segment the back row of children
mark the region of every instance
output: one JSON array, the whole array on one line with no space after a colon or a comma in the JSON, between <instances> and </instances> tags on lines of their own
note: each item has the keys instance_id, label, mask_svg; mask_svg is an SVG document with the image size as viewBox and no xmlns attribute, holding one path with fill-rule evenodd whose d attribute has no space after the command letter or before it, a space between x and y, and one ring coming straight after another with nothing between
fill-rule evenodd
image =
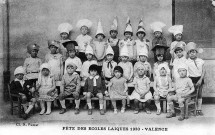
<instances>
[{"instance_id":1,"label":"back row of children","mask_svg":"<svg viewBox=\"0 0 215 135\"><path fill-rule=\"evenodd\" d=\"M118 31L116 17L111 27L110 34L110 38L106 41L104 41L105 36L102 28L101 21L99 21L96 35L94 40L87 34L92 25L91 21L87 19L80 20L77 25L81 32L74 42L69 39L69 34L72 29L71 25L67 23L60 24L58 28L62 40L59 41L51 40L47 43L51 53L45 56L45 63L42 64L42 60L37 57L39 46L35 44L27 46L30 57L25 60L23 68L19 67L13 72L16 78L11 84L11 91L21 95L23 99L23 105L26 105L26 99L31 103L26 110L22 118L27 118L30 111L35 103L35 99L39 99L41 107L41 115L46 112L48 116L51 112L51 103L58 95L62 109L61 108L60 114L66 113L65 98L72 95L75 99L75 114L79 114L80 95L81 81L85 82L83 95L87 98L88 114L92 115L91 97L95 96L99 97L100 114L104 115L103 101L104 95L110 95L114 109L114 113L117 113L116 103L116 99L122 99L122 104L121 113L125 112L126 99L134 99L135 107L135 114L139 113L139 102L146 102L146 113L150 114L150 103L153 96L154 96L158 116L161 112L159 99L167 97L168 107L167 118L175 116L172 100L178 101L181 108L181 113L179 120L184 120L184 98L194 91L194 85L200 87L198 102L198 109L197 114L202 115L201 107L202 101L202 85L205 72L204 67L204 61L196 56L198 52L202 52L195 43L191 42L186 45L182 40L183 25L177 25L170 27L169 30L175 36L175 41L171 43L170 50L172 57L170 65L172 66L172 75L168 64L165 60L166 52L168 48L166 39L163 36L162 29L166 25L161 22L155 22L150 25L156 38L152 39L152 50L154 53L155 62L153 72L150 64L147 60L149 51L149 40L145 39L146 33L141 19L136 34L137 40L132 39L133 33L129 17L126 24L126 28L124 32L125 39L121 40L117 38ZM134 83L135 90L128 97L128 83ZM152 73L154 78L154 95L150 91L150 80ZM108 85L108 90L103 86ZM47 109L45 109L45 103L47 103ZM174 90L177 94L172 94ZM185 57L188 53L188 59ZM171 86L174 81L174 87ZM24 75L26 80L28 81L24 81ZM39 94L36 93L38 90Z\"/></svg>"}]
</instances>

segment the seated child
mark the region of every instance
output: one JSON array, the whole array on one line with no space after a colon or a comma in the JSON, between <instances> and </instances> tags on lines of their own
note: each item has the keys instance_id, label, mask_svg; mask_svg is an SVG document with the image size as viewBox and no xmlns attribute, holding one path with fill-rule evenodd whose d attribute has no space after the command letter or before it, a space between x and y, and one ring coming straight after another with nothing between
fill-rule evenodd
<instances>
[{"instance_id":1,"label":"seated child","mask_svg":"<svg viewBox=\"0 0 215 135\"><path fill-rule=\"evenodd\" d=\"M114 77L111 79L109 84L108 85L109 88L108 93L106 90L106 94L109 94L110 96L111 101L114 108L114 113L117 113L116 99L120 99L122 100L122 104L121 113L124 113L125 112L125 108L127 95L127 89L128 89L127 85L126 80L123 76L123 70L120 66L116 66L114 69Z\"/></svg>"},{"instance_id":2,"label":"seated child","mask_svg":"<svg viewBox=\"0 0 215 135\"><path fill-rule=\"evenodd\" d=\"M38 81L37 88L36 88L39 92L39 98L41 109L40 115L42 115L45 113L45 109L46 111L46 115L50 115L51 113L51 102L54 101L57 96L56 86L54 76L51 75L51 71L48 63L43 63L40 68L40 71ZM46 110L45 108L45 103L46 101L47 108Z\"/></svg>"},{"instance_id":3,"label":"seated child","mask_svg":"<svg viewBox=\"0 0 215 135\"><path fill-rule=\"evenodd\" d=\"M80 81L80 77L79 77L78 73L75 72L76 68L77 68L75 64L71 62L70 61L67 65L66 70L67 70L66 74L63 75L61 83L61 91L59 97L60 103L62 108L60 112L60 114L62 114L66 112L65 99L65 98L73 96L75 99L75 103L76 105L75 110L75 114L79 114L79 110L80 100L79 96L80 92L81 85Z\"/></svg>"},{"instance_id":4,"label":"seated child","mask_svg":"<svg viewBox=\"0 0 215 135\"><path fill-rule=\"evenodd\" d=\"M145 102L145 105L146 109L145 109L147 114L148 114L152 113L150 111L150 105L152 97L152 95L150 91L150 81L148 77L146 76L145 67L143 65L139 65L137 68L137 76L134 77L134 81L133 81L135 88L135 89L132 93L130 97L129 95L129 99L132 100L134 99L135 108L135 112L134 112L135 114L139 113L139 102Z\"/></svg>"},{"instance_id":5,"label":"seated child","mask_svg":"<svg viewBox=\"0 0 215 135\"><path fill-rule=\"evenodd\" d=\"M88 115L92 115L92 111L91 98L96 96L97 97L99 98L100 114L103 115L105 114L103 107L104 98L103 95L106 89L105 85L105 81L98 75L98 66L93 64L89 68L89 73L90 75L85 82L84 89L84 95L86 96L87 100L87 104L89 109L88 110Z\"/></svg>"},{"instance_id":6,"label":"seated child","mask_svg":"<svg viewBox=\"0 0 215 135\"><path fill-rule=\"evenodd\" d=\"M181 112L179 117L178 120L180 121L184 120L185 116L185 110L184 103L186 96L187 96L194 92L194 86L191 79L187 77L187 73L188 69L187 65L183 64L182 63L179 67L178 65L178 72L180 76L181 77L177 79L175 85L174 90L176 93L175 95L171 95L167 97L167 105L169 106L169 110L167 112L167 118L175 117L176 115L174 110L174 106L173 101L175 101L179 103L180 111Z\"/></svg>"},{"instance_id":7,"label":"seated child","mask_svg":"<svg viewBox=\"0 0 215 135\"><path fill-rule=\"evenodd\" d=\"M157 73L157 75L154 81L154 87L153 85L154 91L154 96L155 104L157 108L157 113L155 114L159 115L161 114L160 99L161 98L166 98L168 94L168 91L172 88L171 79L169 75L166 74L170 72L170 71L169 67L164 63L160 64L157 68L159 68L156 70L160 72Z\"/></svg>"},{"instance_id":8,"label":"seated child","mask_svg":"<svg viewBox=\"0 0 215 135\"><path fill-rule=\"evenodd\" d=\"M36 102L36 99L32 96L32 92L34 92L32 88L33 87L32 83L28 80L24 80L24 78L23 78L25 73L24 68L21 66L20 66L16 68L14 72L15 78L11 83L10 85L10 89L12 94L19 94L21 97L21 102L23 106L25 111L23 115L22 116L23 119L27 119L29 117L29 113L33 108ZM27 105L29 105L28 107L27 109ZM26 103L30 102L29 103L29 104Z\"/></svg>"},{"instance_id":9,"label":"seated child","mask_svg":"<svg viewBox=\"0 0 215 135\"><path fill-rule=\"evenodd\" d=\"M165 57L164 54L157 54L156 56L156 60L155 61L157 62L154 63L153 76L154 80L156 77L157 75L158 77L159 73L158 66L162 64L165 64L169 69L169 65L168 62L165 61ZM168 70L167 75L170 76L170 70Z\"/></svg>"}]
</instances>

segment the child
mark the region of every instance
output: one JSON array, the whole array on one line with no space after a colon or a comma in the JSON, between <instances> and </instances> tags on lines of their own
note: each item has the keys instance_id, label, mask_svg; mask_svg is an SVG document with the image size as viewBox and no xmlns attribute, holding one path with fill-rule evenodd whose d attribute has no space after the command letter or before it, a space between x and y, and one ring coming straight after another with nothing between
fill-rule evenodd
<instances>
[{"instance_id":1,"label":"child","mask_svg":"<svg viewBox=\"0 0 215 135\"><path fill-rule=\"evenodd\" d=\"M66 112L65 99L66 98L72 96L75 98L75 103L76 105L75 110L75 114L79 114L79 110L80 100L79 96L80 92L81 85L80 82L80 78L78 74L75 71L77 67L74 63L70 62L68 64L67 62L66 70L67 70L66 74L63 75L61 83L61 92L59 96L59 98L62 108L60 112L60 114L62 114Z\"/></svg>"},{"instance_id":2,"label":"child","mask_svg":"<svg viewBox=\"0 0 215 135\"><path fill-rule=\"evenodd\" d=\"M136 49L135 41L132 39L133 33L129 17L128 17L125 31L124 32L125 39L120 41L119 46L120 52L121 52L123 47L126 46L128 49L128 59L129 57L128 61L132 62L133 65L136 61L136 51L135 47Z\"/></svg>"},{"instance_id":3,"label":"child","mask_svg":"<svg viewBox=\"0 0 215 135\"><path fill-rule=\"evenodd\" d=\"M117 28L118 27L117 24L117 18L115 17L113 21L113 24L111 26L110 33L110 37L107 41L107 42L112 48L114 52L114 56L113 60L118 63L119 61L119 43L120 39L117 38L118 31Z\"/></svg>"},{"instance_id":4,"label":"child","mask_svg":"<svg viewBox=\"0 0 215 135\"><path fill-rule=\"evenodd\" d=\"M60 33L60 40L61 38L60 42L57 52L59 52L61 55L62 53L63 61L65 61L67 57L66 49L63 47L62 43L64 43L66 41L70 40L69 38L71 30L73 29L72 25L68 23L62 23L58 26L58 30Z\"/></svg>"},{"instance_id":5,"label":"child","mask_svg":"<svg viewBox=\"0 0 215 135\"><path fill-rule=\"evenodd\" d=\"M106 83L108 83L113 76L113 70L117 64L114 60L113 62L114 54L114 52L111 46L109 44L106 50L106 61L104 61L102 68L103 75L105 78Z\"/></svg>"},{"instance_id":6,"label":"child","mask_svg":"<svg viewBox=\"0 0 215 135\"><path fill-rule=\"evenodd\" d=\"M92 39L93 38L88 35L89 31L89 30L92 26L92 22L90 20L86 19L83 19L78 21L76 27L77 25L78 30L79 28L81 33L75 40L78 44L78 52L79 56L78 56L81 60L83 62L87 60L86 56L85 55L85 50L87 45L91 45L90 44L92 40Z\"/></svg>"},{"instance_id":7,"label":"child","mask_svg":"<svg viewBox=\"0 0 215 135\"><path fill-rule=\"evenodd\" d=\"M139 23L138 29L136 34L137 38L137 40L135 40L136 45L137 59L138 61L139 59L139 54L141 50L147 52L148 55L149 49L149 41L148 39L144 39L144 38L146 35L145 30L143 26L143 23L142 18Z\"/></svg>"},{"instance_id":8,"label":"child","mask_svg":"<svg viewBox=\"0 0 215 135\"><path fill-rule=\"evenodd\" d=\"M75 41L68 41L63 43L64 47L68 50L67 51L69 57L66 59L65 63L64 74L68 73L67 72L66 68L68 63L72 62L73 63L77 66L77 68L76 72L80 75L81 70L82 66L82 64L81 59L76 56L76 51L74 46L77 46L77 42Z\"/></svg>"},{"instance_id":9,"label":"child","mask_svg":"<svg viewBox=\"0 0 215 135\"><path fill-rule=\"evenodd\" d=\"M178 42L175 47L175 50L174 51L177 57L175 58L172 65L173 67L172 71L173 73L172 72L173 78L174 83L176 80L176 79L180 78L180 77L178 73L178 67L182 64L186 63L187 59L184 57L183 53L185 49L184 47L187 45L185 43L181 41L182 42Z\"/></svg>"},{"instance_id":10,"label":"child","mask_svg":"<svg viewBox=\"0 0 215 135\"><path fill-rule=\"evenodd\" d=\"M186 50L188 54L188 58L189 57L187 61L189 76L194 84L196 89L199 88L198 95L197 113L197 115L203 115L201 108L202 104L202 90L204 82L205 70L204 63L205 63L202 59L197 57L197 53L201 53L204 51L200 48L197 48L197 45L193 42L189 42L186 46Z\"/></svg>"},{"instance_id":11,"label":"child","mask_svg":"<svg viewBox=\"0 0 215 135\"><path fill-rule=\"evenodd\" d=\"M187 65L183 64L182 63L179 67L178 65L178 72L180 76L181 77L176 80L174 91L177 93L175 95L171 95L167 97L167 104L169 107L169 109L166 117L169 118L177 116L175 114L173 101L177 101L179 104L180 109L181 113L178 119L180 121L184 120L185 110L184 105L185 97L189 95L194 92L194 86L191 79L187 77L187 73L188 69Z\"/></svg>"},{"instance_id":12,"label":"child","mask_svg":"<svg viewBox=\"0 0 215 135\"><path fill-rule=\"evenodd\" d=\"M152 48L155 48L152 50L154 53L154 58L156 58L156 54L160 53L164 53L165 51L165 49L163 47L159 48L161 47L156 47L157 45L159 46L163 46L167 47L167 42L165 38L163 37L162 28L166 26L164 23L160 22L155 22L151 24L151 28L153 31L155 37L152 41Z\"/></svg>"},{"instance_id":13,"label":"child","mask_svg":"<svg viewBox=\"0 0 215 135\"><path fill-rule=\"evenodd\" d=\"M159 115L161 114L160 99L161 98L166 98L169 90L172 88L171 81L171 79L170 76L166 73L170 73L170 69L169 69L168 65L167 65L164 63L160 64L159 64L157 68L158 73L157 74L156 78L155 78L153 87L154 89L154 96L155 104L157 108L157 113L155 114Z\"/></svg>"},{"instance_id":14,"label":"child","mask_svg":"<svg viewBox=\"0 0 215 135\"><path fill-rule=\"evenodd\" d=\"M81 73L81 75L80 75L83 81L85 82L85 81L89 76L89 67L94 64L97 65L97 61L93 59L94 54L93 51L92 47L89 45L87 45L85 52L86 58L87 56L87 61L84 62L82 66Z\"/></svg>"},{"instance_id":15,"label":"child","mask_svg":"<svg viewBox=\"0 0 215 135\"><path fill-rule=\"evenodd\" d=\"M56 84L55 86L55 81L54 76L51 75L51 71L48 63L43 63L40 68L39 78L38 79L37 89L39 92L39 98L40 104L42 111L41 109L40 115L43 115L45 112L45 101L47 106L46 112L46 115L50 115L51 113L51 102L54 101L57 95L57 91L55 90Z\"/></svg>"},{"instance_id":16,"label":"child","mask_svg":"<svg viewBox=\"0 0 215 135\"><path fill-rule=\"evenodd\" d=\"M108 89L111 101L114 108L114 113L117 113L116 100L114 99L122 99L122 104L121 113L124 113L125 112L125 108L127 95L127 91L128 87L127 86L126 79L122 77L123 75L123 70L120 66L116 66L114 69L114 77L111 79L109 84L108 85ZM107 95L107 92L106 93Z\"/></svg>"},{"instance_id":17,"label":"child","mask_svg":"<svg viewBox=\"0 0 215 135\"><path fill-rule=\"evenodd\" d=\"M145 73L146 71L146 76L150 78L151 76L152 70L151 66L149 62L147 62L148 55L148 51L143 48L141 49L143 50L140 50L138 55L139 57L139 61L135 63L134 68L134 76L137 76L137 67L140 65L144 65L144 66L146 69Z\"/></svg>"},{"instance_id":18,"label":"child","mask_svg":"<svg viewBox=\"0 0 215 135\"><path fill-rule=\"evenodd\" d=\"M25 70L25 74L26 74L25 76L27 80L28 80L32 83L34 87L36 86L36 82L38 79L38 75L40 70L39 69L42 63L41 59L37 57L38 52L39 50L39 46L36 44L31 44L27 46L27 51L30 55L30 57L26 58L24 62L24 65L23 66Z\"/></svg>"},{"instance_id":19,"label":"child","mask_svg":"<svg viewBox=\"0 0 215 135\"><path fill-rule=\"evenodd\" d=\"M107 42L104 41L105 36L103 30L101 23L101 22L99 19L98 26L95 38L98 39L96 40L98 41L94 40L92 45L94 52L96 58L98 63L98 72L101 76L102 68L103 61L105 57L105 53L107 46Z\"/></svg>"},{"instance_id":20,"label":"child","mask_svg":"<svg viewBox=\"0 0 215 135\"><path fill-rule=\"evenodd\" d=\"M132 93L130 97L129 95L129 99L132 100L134 99L135 108L135 112L134 112L135 114L139 113L139 102L147 102L145 103L146 109L146 113L148 114L152 113L150 111L150 105L152 97L152 95L150 91L150 81L148 77L146 76L145 71L145 67L142 65L138 65L137 70L137 75L139 76L135 76L134 79L133 83L134 83L135 90Z\"/></svg>"},{"instance_id":21,"label":"child","mask_svg":"<svg viewBox=\"0 0 215 135\"><path fill-rule=\"evenodd\" d=\"M21 102L23 106L25 111L23 115L22 116L23 119L27 119L29 117L29 113L33 108L36 102L36 100L32 95L33 91L34 92L32 88L33 86L30 80L24 80L24 76L25 72L23 67L21 66L20 66L16 68L14 72L15 78L11 83L10 85L11 93L13 94L17 94L21 96ZM27 109L27 106L27 102L29 102L28 107Z\"/></svg>"},{"instance_id":22,"label":"child","mask_svg":"<svg viewBox=\"0 0 215 135\"><path fill-rule=\"evenodd\" d=\"M102 115L106 114L104 112L103 105L104 99L103 95L106 89L104 80L98 75L98 66L93 64L89 68L89 73L90 75L85 82L84 89L84 95L86 96L87 100L87 104L89 109L88 110L88 115L92 115L92 111L91 98L96 96L97 97L99 98L100 114Z\"/></svg>"}]
</instances>

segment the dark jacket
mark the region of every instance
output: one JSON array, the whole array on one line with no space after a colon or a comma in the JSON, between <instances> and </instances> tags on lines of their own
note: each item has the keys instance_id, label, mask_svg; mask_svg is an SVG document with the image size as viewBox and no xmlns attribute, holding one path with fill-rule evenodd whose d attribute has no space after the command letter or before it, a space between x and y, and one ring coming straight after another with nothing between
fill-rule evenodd
<instances>
[{"instance_id":1,"label":"dark jacket","mask_svg":"<svg viewBox=\"0 0 215 135\"><path fill-rule=\"evenodd\" d=\"M97 85L95 90L93 87L94 87L93 84L93 79L90 79L89 76L85 82L84 88L84 92L99 93L103 93L103 95L106 89L105 82L105 81L101 79L100 75L99 77L96 81Z\"/></svg>"}]
</instances>

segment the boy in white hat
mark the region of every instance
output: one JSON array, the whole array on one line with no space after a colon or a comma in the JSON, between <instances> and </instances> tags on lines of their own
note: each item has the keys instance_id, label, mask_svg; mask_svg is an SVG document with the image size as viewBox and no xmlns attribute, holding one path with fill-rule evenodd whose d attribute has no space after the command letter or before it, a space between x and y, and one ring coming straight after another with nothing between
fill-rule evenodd
<instances>
[{"instance_id":1,"label":"boy in white hat","mask_svg":"<svg viewBox=\"0 0 215 135\"><path fill-rule=\"evenodd\" d=\"M81 34L74 40L78 43L78 51L79 57L82 61L83 62L87 60L86 55L85 57L85 52L86 46L90 44L92 40L92 37L88 35L89 31L92 26L92 22L90 20L86 19L81 19L83 20L79 20L77 23L76 27L79 29L80 29Z\"/></svg>"},{"instance_id":2,"label":"boy in white hat","mask_svg":"<svg viewBox=\"0 0 215 135\"><path fill-rule=\"evenodd\" d=\"M143 23L142 18L139 23L137 33L136 31L137 40L135 40L136 44L137 59L138 61L139 59L139 55L140 51L150 52L149 51L149 41L148 39L144 39L144 38L146 35L146 34L145 30L143 26Z\"/></svg>"},{"instance_id":3,"label":"boy in white hat","mask_svg":"<svg viewBox=\"0 0 215 135\"><path fill-rule=\"evenodd\" d=\"M94 56L93 48L89 45L87 45L85 52L86 58L87 56L87 61L84 62L82 66L81 73L81 75L80 75L83 81L84 80L85 81L89 76L89 67L94 64L97 65L98 65L97 61L93 58Z\"/></svg>"},{"instance_id":4,"label":"boy in white hat","mask_svg":"<svg viewBox=\"0 0 215 135\"><path fill-rule=\"evenodd\" d=\"M98 71L99 75L101 75L102 69L103 60L104 60L106 54L105 53L107 46L107 41L106 43L104 39L105 37L101 23L101 21L99 20L96 34L95 36L96 40L93 41L92 45L94 52L94 54L97 60L98 64Z\"/></svg>"},{"instance_id":5,"label":"boy in white hat","mask_svg":"<svg viewBox=\"0 0 215 135\"><path fill-rule=\"evenodd\" d=\"M75 110L75 114L79 114L80 97L79 99L81 85L80 78L80 76L75 72L77 68L77 67L74 63L70 61L71 62L67 63L66 68L67 72L63 75L61 83L61 87L60 89L61 91L59 97L60 103L62 108L60 112L60 114L62 114L66 112L65 99L65 98L73 96L75 99L75 103L76 105Z\"/></svg>"},{"instance_id":6,"label":"boy in white hat","mask_svg":"<svg viewBox=\"0 0 215 135\"><path fill-rule=\"evenodd\" d=\"M113 60L118 63L119 61L119 43L120 39L117 38L118 31L117 28L118 27L117 22L117 18L115 17L113 21L113 24L111 26L110 33L110 37L107 41L107 42L112 48L114 52L114 56Z\"/></svg>"},{"instance_id":7,"label":"boy in white hat","mask_svg":"<svg viewBox=\"0 0 215 135\"><path fill-rule=\"evenodd\" d=\"M180 66L178 66L178 72L180 76L176 81L173 91L177 92L176 93L175 95L171 95L167 96L167 104L169 107L169 109L166 117L169 118L177 116L175 114L173 101L175 101L179 103L180 110L181 112L179 117L178 118L179 122L180 121L184 120L185 116L185 109L184 104L185 98L189 95L195 91L194 86L191 79L187 76L188 68L188 66L184 63L185 64L180 64Z\"/></svg>"},{"instance_id":8,"label":"boy in white hat","mask_svg":"<svg viewBox=\"0 0 215 135\"><path fill-rule=\"evenodd\" d=\"M24 76L25 72L24 68L21 66L20 66L16 68L14 72L15 78L10 84L10 89L12 94L17 94L21 96L21 100L22 106L23 106L25 111L23 115L22 114L23 119L27 119L29 117L29 113L33 108L34 104L35 106L36 100L32 95L35 89L33 89L33 86L30 80L24 80ZM28 109L27 107L28 104ZM28 103L29 101L29 105Z\"/></svg>"},{"instance_id":9,"label":"boy in white hat","mask_svg":"<svg viewBox=\"0 0 215 135\"><path fill-rule=\"evenodd\" d=\"M197 48L197 47L196 43L192 42L189 42L186 46L186 50L189 58L188 59L186 63L188 66L189 77L190 77L196 89L200 89L198 91L198 98L197 111L197 115L203 115L202 110L202 90L204 82L204 78L206 71L204 65L205 62L200 58L197 57L197 53L201 53L203 52L202 48Z\"/></svg>"},{"instance_id":10,"label":"boy in white hat","mask_svg":"<svg viewBox=\"0 0 215 135\"><path fill-rule=\"evenodd\" d=\"M66 53L66 49L63 47L62 43L63 43L68 40L70 40L69 37L70 39L69 35L70 37L70 32L71 32L73 28L71 24L67 23L62 23L58 26L58 30L60 33L60 42L57 52L60 52L58 53L62 54L63 58L63 61L65 61L67 57Z\"/></svg>"},{"instance_id":11,"label":"boy in white hat","mask_svg":"<svg viewBox=\"0 0 215 135\"><path fill-rule=\"evenodd\" d=\"M128 58L130 59L128 59L133 65L136 61L136 50L133 48L137 48L135 46L135 42L132 38L133 34L133 32L129 17L128 17L125 30L124 33L125 39L121 40L120 41L119 45L120 53L121 51L123 47L123 46L127 46L128 50Z\"/></svg>"},{"instance_id":12,"label":"boy in white hat","mask_svg":"<svg viewBox=\"0 0 215 135\"><path fill-rule=\"evenodd\" d=\"M105 78L106 83L108 83L113 76L113 71L115 67L116 65L117 67L117 63L113 60L114 56L114 52L111 46L109 44L106 50L106 61L103 62L102 70L103 74L103 75Z\"/></svg>"}]
</instances>

